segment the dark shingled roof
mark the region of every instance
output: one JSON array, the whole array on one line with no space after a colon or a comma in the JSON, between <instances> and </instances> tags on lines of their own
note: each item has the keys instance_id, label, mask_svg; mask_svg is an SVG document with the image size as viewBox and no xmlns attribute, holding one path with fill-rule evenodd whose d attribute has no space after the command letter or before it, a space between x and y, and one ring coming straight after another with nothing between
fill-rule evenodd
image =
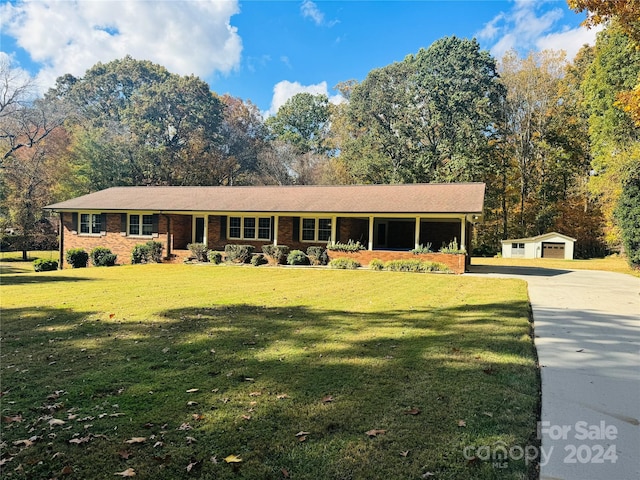
<instances>
[{"instance_id":1,"label":"dark shingled roof","mask_svg":"<svg viewBox=\"0 0 640 480\"><path fill-rule=\"evenodd\" d=\"M290 212L355 213L370 214L391 213L474 213L481 214L483 210L485 183L449 183L445 184L362 185L332 186L247 186L237 187L219 186L215 187L199 186L114 187L51 205L45 208L57 211L95 210L102 211L124 211L131 210L161 212L261 212L283 213Z\"/></svg>"}]
</instances>

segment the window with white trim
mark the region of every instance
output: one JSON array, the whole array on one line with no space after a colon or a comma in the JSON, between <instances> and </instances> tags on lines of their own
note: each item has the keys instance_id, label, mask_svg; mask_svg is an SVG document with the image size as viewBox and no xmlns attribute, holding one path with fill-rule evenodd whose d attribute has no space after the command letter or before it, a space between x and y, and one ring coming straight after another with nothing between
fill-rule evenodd
<instances>
[{"instance_id":1,"label":"window with white trim","mask_svg":"<svg viewBox=\"0 0 640 480\"><path fill-rule=\"evenodd\" d=\"M323 242L331 240L331 218L302 218L301 239L305 242Z\"/></svg>"},{"instance_id":2,"label":"window with white trim","mask_svg":"<svg viewBox=\"0 0 640 480\"><path fill-rule=\"evenodd\" d=\"M99 234L103 231L102 220L102 214L86 213L81 212L79 215L79 234Z\"/></svg>"},{"instance_id":3,"label":"window with white trim","mask_svg":"<svg viewBox=\"0 0 640 480\"><path fill-rule=\"evenodd\" d=\"M153 214L129 214L128 234L134 236L153 236Z\"/></svg>"},{"instance_id":4,"label":"window with white trim","mask_svg":"<svg viewBox=\"0 0 640 480\"><path fill-rule=\"evenodd\" d=\"M229 217L228 239L254 240L271 240L271 217Z\"/></svg>"}]
</instances>

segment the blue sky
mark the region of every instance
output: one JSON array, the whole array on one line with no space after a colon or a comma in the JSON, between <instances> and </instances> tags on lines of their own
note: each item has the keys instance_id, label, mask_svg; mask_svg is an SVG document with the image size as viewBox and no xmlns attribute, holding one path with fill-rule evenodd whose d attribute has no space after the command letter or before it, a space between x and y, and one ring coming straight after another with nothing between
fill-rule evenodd
<instances>
[{"instance_id":1,"label":"blue sky","mask_svg":"<svg viewBox=\"0 0 640 480\"><path fill-rule=\"evenodd\" d=\"M8 55L14 67L35 78L43 91L52 86L58 76L68 72L80 77L97 61L106 62L128 55L158 63L179 74L196 74L208 82L212 90L250 100L264 112L274 112L288 98L298 92L326 93L334 101L341 101L334 85L352 79L362 81L370 70L398 61L444 36L475 37L498 58L511 47L524 54L531 50L564 49L571 59L583 43L593 43L596 32L579 26L585 15L571 12L564 0L512 0L316 1L157 0L153 1L71 0L4 1L0 2L0 55Z\"/></svg>"}]
</instances>

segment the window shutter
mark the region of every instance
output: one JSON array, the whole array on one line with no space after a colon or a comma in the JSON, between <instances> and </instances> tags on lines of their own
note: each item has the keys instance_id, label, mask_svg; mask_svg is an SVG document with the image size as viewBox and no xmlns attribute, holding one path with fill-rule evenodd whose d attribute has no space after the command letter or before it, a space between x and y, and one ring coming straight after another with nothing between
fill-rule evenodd
<instances>
[{"instance_id":1,"label":"window shutter","mask_svg":"<svg viewBox=\"0 0 640 480\"><path fill-rule=\"evenodd\" d=\"M154 236L157 236L159 231L159 214L153 214L152 219L152 232Z\"/></svg>"},{"instance_id":2,"label":"window shutter","mask_svg":"<svg viewBox=\"0 0 640 480\"><path fill-rule=\"evenodd\" d=\"M275 231L275 218L276 217L272 216L270 222L270 238L272 241L275 237L274 233Z\"/></svg>"},{"instance_id":3,"label":"window shutter","mask_svg":"<svg viewBox=\"0 0 640 480\"><path fill-rule=\"evenodd\" d=\"M121 213L121 234L122 236L126 236L127 232L127 214L125 213Z\"/></svg>"},{"instance_id":4,"label":"window shutter","mask_svg":"<svg viewBox=\"0 0 640 480\"><path fill-rule=\"evenodd\" d=\"M107 214L105 213L101 213L101 234L105 234L107 230Z\"/></svg>"},{"instance_id":5,"label":"window shutter","mask_svg":"<svg viewBox=\"0 0 640 480\"><path fill-rule=\"evenodd\" d=\"M292 236L293 236L292 241L297 243L300 239L300 217L293 217Z\"/></svg>"},{"instance_id":6,"label":"window shutter","mask_svg":"<svg viewBox=\"0 0 640 480\"><path fill-rule=\"evenodd\" d=\"M78 222L78 212L73 212L72 215L72 225L73 231L77 234L79 229Z\"/></svg>"},{"instance_id":7,"label":"window shutter","mask_svg":"<svg viewBox=\"0 0 640 480\"><path fill-rule=\"evenodd\" d=\"M335 234L336 238L331 240L334 241L332 242L336 243L340 241L340 230L341 218L337 216L336 221Z\"/></svg>"},{"instance_id":8,"label":"window shutter","mask_svg":"<svg viewBox=\"0 0 640 480\"><path fill-rule=\"evenodd\" d=\"M226 240L227 238L226 233L227 235L227 216L220 216L220 239L222 240Z\"/></svg>"}]
</instances>

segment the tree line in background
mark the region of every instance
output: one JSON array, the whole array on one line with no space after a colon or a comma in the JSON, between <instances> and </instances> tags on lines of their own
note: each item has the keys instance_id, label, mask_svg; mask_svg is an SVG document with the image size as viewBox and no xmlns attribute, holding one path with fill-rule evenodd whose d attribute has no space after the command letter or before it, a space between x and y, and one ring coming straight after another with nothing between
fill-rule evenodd
<instances>
[{"instance_id":1,"label":"tree line in background","mask_svg":"<svg viewBox=\"0 0 640 480\"><path fill-rule=\"evenodd\" d=\"M2 230L12 226L27 239L43 229L43 205L113 186L130 185L225 185L389 183L481 181L487 184L485 222L477 228L476 253L496 254L502 239L529 236L555 230L577 238L577 257L599 256L623 248L633 265L640 266L640 38L635 15L605 11L589 18L589 22L607 22L594 47L585 46L571 63L561 51L534 52L523 58L512 51L497 61L474 40L446 37L399 62L371 71L362 82L348 81L336 86L346 101L331 105L326 96L301 93L288 100L275 115L264 119L255 104L213 92L199 77L174 75L161 66L129 57L92 67L80 78L65 74L42 98L34 99L34 86L6 61L0 64L0 138ZM594 8L587 0L569 0L573 9Z\"/></svg>"}]
</instances>

